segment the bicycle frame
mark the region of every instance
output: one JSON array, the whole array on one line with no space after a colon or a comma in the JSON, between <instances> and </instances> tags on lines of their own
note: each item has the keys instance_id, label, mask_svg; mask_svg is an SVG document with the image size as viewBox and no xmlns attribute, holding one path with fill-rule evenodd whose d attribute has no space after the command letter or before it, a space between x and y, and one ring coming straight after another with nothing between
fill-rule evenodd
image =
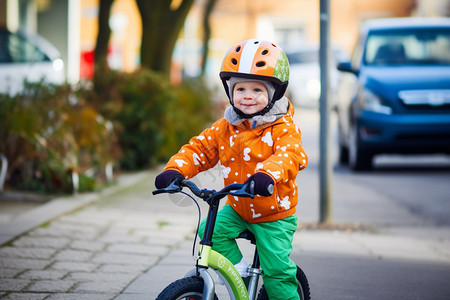
<instances>
[{"instance_id":1,"label":"bicycle frame","mask_svg":"<svg viewBox=\"0 0 450 300\"><path fill-rule=\"evenodd\" d=\"M209 246L202 245L199 252L200 256L198 262L198 270L205 283L203 293L206 297L206 299L214 299L214 282L213 282L210 274L206 271L209 267L220 272L228 284L229 290L236 300L250 299L247 289L240 275L233 265L226 257L215 251ZM212 281L212 285L206 283ZM211 278L205 280L205 277Z\"/></svg>"},{"instance_id":2,"label":"bicycle frame","mask_svg":"<svg viewBox=\"0 0 450 300\"><path fill-rule=\"evenodd\" d=\"M228 194L232 190L239 190L236 195L248 197L253 197L254 195L245 192L246 186L241 184L236 184L228 186L228 191L224 189L220 192L199 189L191 182L184 180L180 184L189 188L197 196L201 198L209 204L209 209L205 226L205 230L203 239L200 243L199 255L195 269L188 273L185 277L192 276L201 276L204 282L203 293L204 299L210 300L214 300L215 286L214 282L207 270L210 268L219 271L226 281L228 291L231 297L237 300L253 299L256 291L257 279L250 284L252 292L252 298L249 298L249 294L242 278L232 263L225 257L218 252L212 250L212 236L214 231L214 227L219 207L220 199L225 196L225 190ZM166 189L176 193L182 189L178 186L172 185ZM253 276L261 274L253 269L251 273ZM259 259L253 262L257 263L259 268ZM157 190L154 194L159 193Z\"/></svg>"}]
</instances>

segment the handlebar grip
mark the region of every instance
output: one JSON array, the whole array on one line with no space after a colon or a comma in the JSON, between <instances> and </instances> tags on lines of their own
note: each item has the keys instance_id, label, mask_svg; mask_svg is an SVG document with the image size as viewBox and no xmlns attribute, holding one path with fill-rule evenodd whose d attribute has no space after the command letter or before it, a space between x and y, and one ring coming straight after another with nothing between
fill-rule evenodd
<instances>
[{"instance_id":1,"label":"handlebar grip","mask_svg":"<svg viewBox=\"0 0 450 300\"><path fill-rule=\"evenodd\" d=\"M160 189L152 191L152 194L155 195L163 193L168 193L166 191L162 189Z\"/></svg>"}]
</instances>

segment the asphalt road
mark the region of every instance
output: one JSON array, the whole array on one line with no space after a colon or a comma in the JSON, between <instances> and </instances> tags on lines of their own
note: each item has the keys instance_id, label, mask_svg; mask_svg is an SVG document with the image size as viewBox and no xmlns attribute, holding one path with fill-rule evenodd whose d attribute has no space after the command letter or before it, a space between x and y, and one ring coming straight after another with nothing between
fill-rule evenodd
<instances>
[{"instance_id":1,"label":"asphalt road","mask_svg":"<svg viewBox=\"0 0 450 300\"><path fill-rule=\"evenodd\" d=\"M374 170L370 172L354 173L346 167L337 164L336 119L332 115L331 122L331 153L333 160L333 172L330 184L331 194L331 223L336 224L345 224L350 228L366 225L371 226L376 233L386 233L391 235L392 241L406 237L416 239L418 249L423 241L430 238L449 241L450 232L450 157L442 155L386 155L377 157ZM333 250L331 242L331 247L317 248L313 250L293 251L292 258L307 274L311 287L312 299L365 299L450 299L450 264L427 260L411 258L409 251L399 250L397 254L391 257L373 255L365 256L354 253L339 253ZM310 166L298 176L301 202L298 208L299 222L317 222L319 213L318 193L319 177L319 138L318 113L297 108L298 120L303 133L303 145L310 157ZM380 239L380 243L389 243L388 241Z\"/></svg>"},{"instance_id":2,"label":"asphalt road","mask_svg":"<svg viewBox=\"0 0 450 300\"><path fill-rule=\"evenodd\" d=\"M312 299L355 300L377 300L381 299L400 300L439 300L450 299L450 265L420 261L385 259L380 259L349 255L332 255L320 253L305 253L301 254L295 253L292 257L294 261L301 265L309 280Z\"/></svg>"}]
</instances>

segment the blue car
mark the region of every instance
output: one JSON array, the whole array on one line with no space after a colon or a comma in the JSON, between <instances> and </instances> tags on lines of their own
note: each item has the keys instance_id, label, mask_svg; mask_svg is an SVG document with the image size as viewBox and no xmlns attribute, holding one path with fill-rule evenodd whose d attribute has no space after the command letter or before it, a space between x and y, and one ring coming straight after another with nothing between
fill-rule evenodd
<instances>
[{"instance_id":1,"label":"blue car","mask_svg":"<svg viewBox=\"0 0 450 300\"><path fill-rule=\"evenodd\" d=\"M441 153L450 154L450 18L401 18L399 19L382 19L366 21L361 28L359 39L352 54L350 61L338 63L337 69L342 73L336 96L337 103L339 142L339 160L341 164L348 164L353 171L373 169L373 159L375 155L387 153L412 154L423 153Z\"/></svg>"}]
</instances>

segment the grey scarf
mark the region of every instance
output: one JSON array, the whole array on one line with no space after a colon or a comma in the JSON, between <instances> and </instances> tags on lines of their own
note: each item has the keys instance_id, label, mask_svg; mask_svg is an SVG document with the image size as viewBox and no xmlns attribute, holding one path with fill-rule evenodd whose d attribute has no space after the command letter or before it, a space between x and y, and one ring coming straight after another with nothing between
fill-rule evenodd
<instances>
[{"instance_id":1,"label":"grey scarf","mask_svg":"<svg viewBox=\"0 0 450 300\"><path fill-rule=\"evenodd\" d=\"M226 109L224 116L227 121L232 125L236 125L240 123L245 120L247 120L252 124L252 128L263 126L267 124L272 123L284 116L287 112L289 108L289 102L286 97L282 97L280 100L276 101L272 108L265 114L260 116L255 116L249 119L244 119L239 116L234 110L231 106Z\"/></svg>"}]
</instances>

